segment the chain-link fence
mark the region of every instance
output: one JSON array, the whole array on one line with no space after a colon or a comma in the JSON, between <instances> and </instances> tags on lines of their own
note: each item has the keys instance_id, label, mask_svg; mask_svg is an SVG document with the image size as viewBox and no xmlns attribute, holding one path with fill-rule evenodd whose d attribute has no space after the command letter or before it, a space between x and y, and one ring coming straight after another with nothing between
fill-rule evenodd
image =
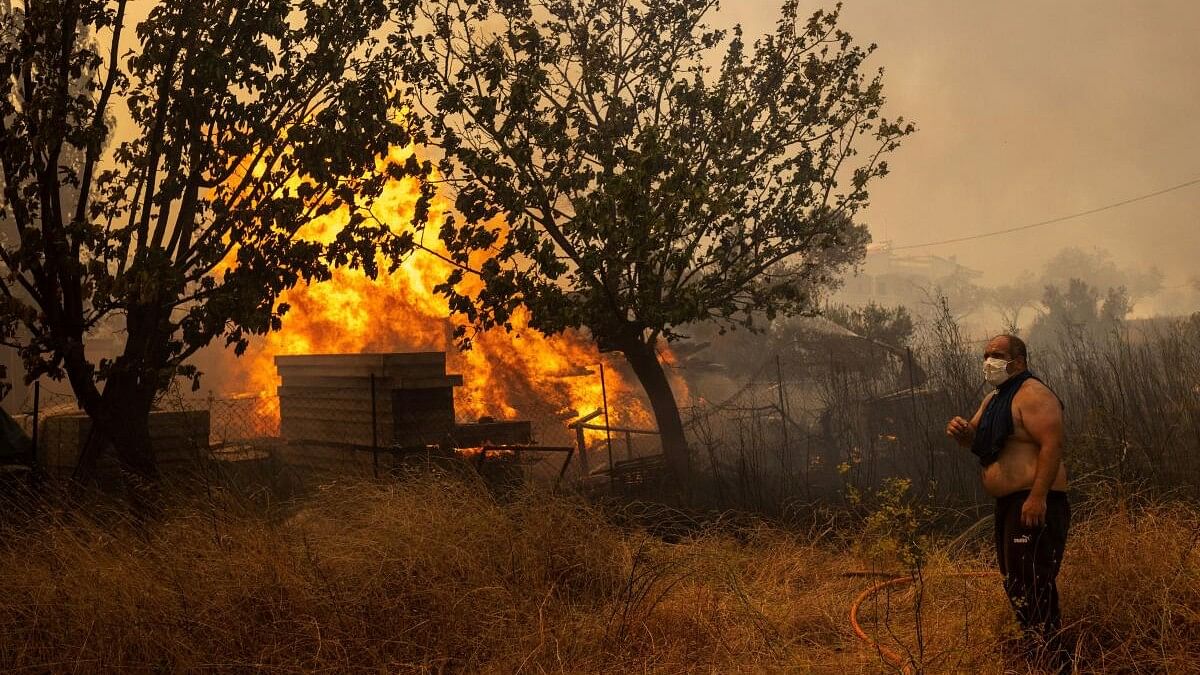
<instances>
[{"instance_id":1,"label":"chain-link fence","mask_svg":"<svg viewBox=\"0 0 1200 675\"><path fill-rule=\"evenodd\" d=\"M187 472L196 470L213 459L235 456L221 454L230 451L241 452L243 458L266 458L266 451L278 445L279 429L279 401L275 396L220 398L213 396L184 396L174 389L167 392L156 401L150 417L150 432L158 466L166 472ZM78 406L75 396L60 383L39 381L28 387L12 418L29 448L28 456L13 459L36 465L56 476L77 476L79 461L92 436L92 424L88 417ZM96 470L101 476L115 473L115 453L100 451ZM256 447L258 454L245 454Z\"/></svg>"},{"instance_id":2,"label":"chain-link fence","mask_svg":"<svg viewBox=\"0 0 1200 675\"><path fill-rule=\"evenodd\" d=\"M172 388L157 399L150 417L151 440L159 468L165 472L192 469L196 463L269 457L281 463L305 469L379 474L396 466L405 456L432 446L477 449L471 456L491 462L508 455L500 451L509 446L522 446L521 463L532 464L550 457L564 457L570 445L533 445L531 423L483 418L468 423L455 419L450 387L409 390L392 389L384 379L365 378L362 386L308 389L302 386L281 387L282 395L225 397L186 395ZM36 457L28 458L55 475L73 475L78 460L91 435L91 420L78 407L73 395L59 387L34 383L13 417L17 426L36 446ZM101 470L115 468L112 452L107 452ZM558 473L560 462L551 462Z\"/></svg>"},{"instance_id":3,"label":"chain-link fence","mask_svg":"<svg viewBox=\"0 0 1200 675\"><path fill-rule=\"evenodd\" d=\"M733 378L723 395L691 400L681 407L695 472L718 504L772 512L793 502L835 499L870 490L891 476L909 477L917 488L949 503L983 502L976 459L944 436L945 421L956 415L971 416L986 392L979 370L982 339L966 339L950 321L928 325L908 351L869 345L847 352L779 349ZM320 388L300 377L270 396L217 397L171 390L157 400L151 426L163 465L179 460L270 456L290 465L308 468L378 472L395 465L402 449L437 444L474 448L530 444L534 434L530 423L482 419L466 424L455 418L450 386L405 394L367 376L352 385ZM1066 458L1073 477L1139 481L1169 488L1188 489L1200 466L1200 319L1170 325L1151 335L1114 334L1103 340L1066 339L1059 347L1037 350L1032 364L1066 404ZM38 462L67 472L88 438L89 424L63 383L47 382L28 389L13 422L37 443ZM609 427L601 412L574 426L560 419L553 452L577 449L570 475L583 479L585 466L595 472L632 460L638 468L661 452L661 442L652 429ZM537 462L538 453L523 453L522 461Z\"/></svg>"}]
</instances>

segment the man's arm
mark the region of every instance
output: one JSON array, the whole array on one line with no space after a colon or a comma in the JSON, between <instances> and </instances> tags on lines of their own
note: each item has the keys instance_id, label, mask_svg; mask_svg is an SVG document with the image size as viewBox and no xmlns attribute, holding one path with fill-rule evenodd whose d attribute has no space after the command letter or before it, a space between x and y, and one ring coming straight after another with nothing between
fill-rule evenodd
<instances>
[{"instance_id":1,"label":"man's arm","mask_svg":"<svg viewBox=\"0 0 1200 675\"><path fill-rule=\"evenodd\" d=\"M1034 483L1022 511L1022 523L1030 527L1045 524L1046 497L1058 474L1062 459L1063 429L1062 407L1054 394L1044 386L1024 388L1018 395L1015 406L1025 429L1039 448Z\"/></svg>"},{"instance_id":2,"label":"man's arm","mask_svg":"<svg viewBox=\"0 0 1200 675\"><path fill-rule=\"evenodd\" d=\"M994 391L983 399L972 419L968 421L961 417L954 417L948 424L946 430L947 435L954 439L961 446L965 448L971 447L983 412L987 404L996 393Z\"/></svg>"}]
</instances>

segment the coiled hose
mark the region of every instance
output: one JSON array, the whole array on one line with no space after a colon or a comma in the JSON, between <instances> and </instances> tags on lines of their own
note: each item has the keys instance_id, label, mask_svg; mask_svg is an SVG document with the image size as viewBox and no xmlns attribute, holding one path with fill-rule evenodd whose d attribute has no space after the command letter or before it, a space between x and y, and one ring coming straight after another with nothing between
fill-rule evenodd
<instances>
[{"instance_id":1,"label":"coiled hose","mask_svg":"<svg viewBox=\"0 0 1200 675\"><path fill-rule=\"evenodd\" d=\"M884 589L913 582L915 578L910 575L897 577L877 583L860 593L851 604L849 617L851 626L857 637L873 648L890 664L900 669L903 675L911 675L914 671L911 663L907 663L905 658L900 654L876 641L865 632L858 621L858 611L862 603L875 594ZM979 578L1000 577L999 571L976 571L949 574L943 576L951 578ZM846 576L874 576L879 573L867 571L847 572Z\"/></svg>"}]
</instances>

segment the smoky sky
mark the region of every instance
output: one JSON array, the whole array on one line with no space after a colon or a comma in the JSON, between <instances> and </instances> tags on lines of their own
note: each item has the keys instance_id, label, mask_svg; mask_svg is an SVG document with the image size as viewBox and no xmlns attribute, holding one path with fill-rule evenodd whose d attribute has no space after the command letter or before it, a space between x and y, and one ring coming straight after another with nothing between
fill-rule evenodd
<instances>
[{"instance_id":1,"label":"smoky sky","mask_svg":"<svg viewBox=\"0 0 1200 675\"><path fill-rule=\"evenodd\" d=\"M998 3L979 0L845 0L841 23L859 42L879 44L868 65L884 68L888 115L911 118L920 128L889 161L893 173L871 187L871 205L862 215L876 240L901 246L1017 226L1095 208L1200 177L1200 3L1189 0L1023 0ZM984 273L982 283L1003 284L1026 271L1036 271L1065 245L1108 250L1119 265L1162 269L1167 287L1181 286L1197 273L1195 261L1200 249L1200 184L1136 204L1026 232L910 251L950 256ZM727 0L709 22L719 27L742 23L748 39L773 29L782 0ZM136 23L153 5L134 2L129 18ZM1180 288L1184 302L1200 306L1200 294ZM801 2L802 12L833 6L831 2Z\"/></svg>"},{"instance_id":2,"label":"smoky sky","mask_svg":"<svg viewBox=\"0 0 1200 675\"><path fill-rule=\"evenodd\" d=\"M1200 1L1075 0L990 2L959 0L846 0L841 23L859 42L879 44L871 65L884 68L889 114L912 118L920 129L889 161L892 173L871 189L871 205L863 215L876 241L889 240L900 246L1016 226L1083 211L1200 177L1200 38ZM1020 233L910 251L950 256L984 273L985 283L1005 283L1010 277L1039 267L1064 245L1107 249L1119 264L1139 267L1158 266L1166 275L1165 286L1181 284L1193 275L1200 246L1200 189L1200 184L1149 200L1083 218ZM772 29L780 3L775 0L726 2L713 24L742 23L749 37ZM825 5L802 3L809 11Z\"/></svg>"}]
</instances>

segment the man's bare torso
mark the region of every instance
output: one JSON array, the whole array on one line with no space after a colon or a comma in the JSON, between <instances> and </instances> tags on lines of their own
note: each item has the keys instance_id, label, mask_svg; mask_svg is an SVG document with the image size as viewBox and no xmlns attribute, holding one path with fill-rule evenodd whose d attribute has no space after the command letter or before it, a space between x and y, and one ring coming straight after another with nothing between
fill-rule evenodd
<instances>
[{"instance_id":1,"label":"man's bare torso","mask_svg":"<svg viewBox=\"0 0 1200 675\"><path fill-rule=\"evenodd\" d=\"M1032 489L1036 475L1039 447L1024 426L1020 408L1035 398L1055 395L1045 385L1033 378L1023 383L1013 400L1012 411L1014 430L1007 440L996 462L982 469L982 482L986 491L993 497L1001 497L1022 490ZM1067 476L1065 464L1060 464L1051 489L1062 491L1067 490Z\"/></svg>"}]
</instances>

